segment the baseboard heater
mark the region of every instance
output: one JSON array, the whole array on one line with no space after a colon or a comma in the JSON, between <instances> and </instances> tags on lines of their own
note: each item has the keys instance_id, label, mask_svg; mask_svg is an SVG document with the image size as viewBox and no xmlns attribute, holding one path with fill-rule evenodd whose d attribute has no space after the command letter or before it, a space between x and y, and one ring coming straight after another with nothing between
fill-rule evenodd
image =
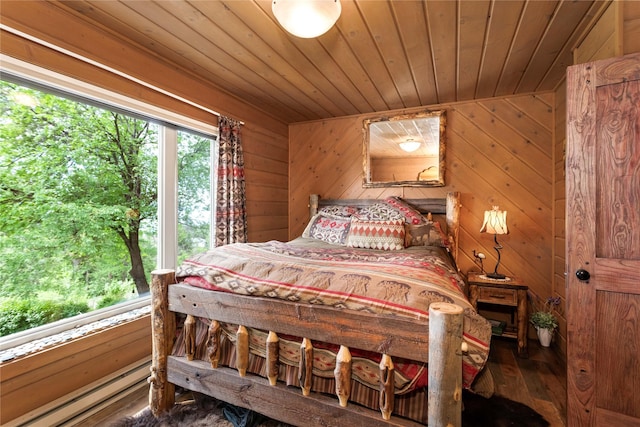
<instances>
[{"instance_id":1,"label":"baseboard heater","mask_svg":"<svg viewBox=\"0 0 640 427\"><path fill-rule=\"evenodd\" d=\"M6 423L4 427L19 427L26 426L69 427L79 425L88 418L109 406L144 387L148 387L147 381L150 371L151 358L150 356L121 369L108 377L94 382L74 392L60 398L46 405L31 411Z\"/></svg>"}]
</instances>

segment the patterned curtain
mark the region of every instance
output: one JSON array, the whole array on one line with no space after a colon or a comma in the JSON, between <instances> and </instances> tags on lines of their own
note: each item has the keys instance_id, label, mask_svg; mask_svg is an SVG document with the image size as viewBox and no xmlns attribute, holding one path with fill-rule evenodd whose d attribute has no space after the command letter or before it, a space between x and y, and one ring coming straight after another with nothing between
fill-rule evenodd
<instances>
[{"instance_id":1,"label":"patterned curtain","mask_svg":"<svg viewBox=\"0 0 640 427\"><path fill-rule=\"evenodd\" d=\"M221 246L227 244L247 241L246 220L246 204L244 170L244 161L240 137L241 123L237 121L221 116L219 120L218 162L217 177L217 187L215 197L216 217L215 232L215 246Z\"/></svg>"}]
</instances>

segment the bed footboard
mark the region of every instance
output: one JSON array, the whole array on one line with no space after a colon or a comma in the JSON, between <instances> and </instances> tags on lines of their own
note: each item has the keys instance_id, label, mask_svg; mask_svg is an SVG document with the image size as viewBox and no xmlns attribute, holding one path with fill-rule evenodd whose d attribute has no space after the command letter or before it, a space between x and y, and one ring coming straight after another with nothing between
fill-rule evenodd
<instances>
[{"instance_id":1,"label":"bed footboard","mask_svg":"<svg viewBox=\"0 0 640 427\"><path fill-rule=\"evenodd\" d=\"M168 291L169 285L176 282L174 270L154 270L152 274L151 292L152 296L151 302L152 306L151 312L152 332L152 357L151 374L147 381L150 385L149 398L149 405L153 415L157 417L171 408L175 402L175 386L168 381L168 359L173 347L176 327L175 314L169 311L168 302Z\"/></svg>"},{"instance_id":2,"label":"bed footboard","mask_svg":"<svg viewBox=\"0 0 640 427\"><path fill-rule=\"evenodd\" d=\"M213 292L175 283L174 270L157 270L152 273L152 329L153 351L149 404L152 412L156 417L169 410L174 405L174 384L263 414L294 425L351 426L369 427L379 425L416 426L421 424L398 417L391 417L394 401L393 378L393 356L429 362L428 426L460 426L462 389L462 339L463 309L455 304L435 303L429 307L429 321L375 316L369 314L345 312L330 308L301 305L290 302ZM300 389L291 387L254 375L249 375L224 367L218 367L215 355L219 334L210 332L208 344L211 363L191 359L187 347L187 357L170 356L175 338L175 312L212 319L212 331L218 321L239 324L241 335L245 326L270 331L266 347L272 349L267 357L270 366L277 370L277 332L305 337L300 350ZM347 404L351 374L351 359L349 347L381 353L380 413L354 404ZM335 371L337 398L310 392L312 351L311 339L341 345ZM240 360L248 356L248 347L238 346L237 353Z\"/></svg>"}]
</instances>

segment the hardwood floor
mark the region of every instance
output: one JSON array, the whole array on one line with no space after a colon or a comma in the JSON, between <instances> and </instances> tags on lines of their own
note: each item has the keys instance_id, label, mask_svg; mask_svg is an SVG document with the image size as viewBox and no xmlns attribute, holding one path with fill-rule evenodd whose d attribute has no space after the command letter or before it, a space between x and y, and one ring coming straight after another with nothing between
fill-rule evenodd
<instances>
[{"instance_id":1,"label":"hardwood floor","mask_svg":"<svg viewBox=\"0 0 640 427\"><path fill-rule=\"evenodd\" d=\"M525 404L529 406L544 416L553 427L564 427L566 423L566 365L556 354L553 349L541 347L537 340L528 340L529 358L521 358L517 356L517 346L513 340L495 338L492 343L489 361L489 366L494 378L497 394Z\"/></svg>"},{"instance_id":2,"label":"hardwood floor","mask_svg":"<svg viewBox=\"0 0 640 427\"><path fill-rule=\"evenodd\" d=\"M496 393L525 404L529 406L544 416L550 423L552 427L564 427L566 423L566 370L564 362L560 360L552 349L541 347L537 340L529 340L529 358L518 358L517 353L517 347L515 341L507 339L495 338L492 343L489 361L489 366L494 377L496 388ZM133 399L116 404L86 420L82 425L101 426L108 426L122 417L135 414L147 406L148 390L144 388L132 395Z\"/></svg>"}]
</instances>

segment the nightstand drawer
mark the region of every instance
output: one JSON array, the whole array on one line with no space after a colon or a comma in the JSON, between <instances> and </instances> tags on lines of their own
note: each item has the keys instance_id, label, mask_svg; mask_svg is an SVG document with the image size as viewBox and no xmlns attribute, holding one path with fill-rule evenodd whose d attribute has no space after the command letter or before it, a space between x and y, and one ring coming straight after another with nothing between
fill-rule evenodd
<instances>
[{"instance_id":1,"label":"nightstand drawer","mask_svg":"<svg viewBox=\"0 0 640 427\"><path fill-rule=\"evenodd\" d=\"M481 302L498 304L503 305L508 305L517 306L518 300L517 291L516 289L512 289L485 287L480 287L479 290L478 301Z\"/></svg>"}]
</instances>

